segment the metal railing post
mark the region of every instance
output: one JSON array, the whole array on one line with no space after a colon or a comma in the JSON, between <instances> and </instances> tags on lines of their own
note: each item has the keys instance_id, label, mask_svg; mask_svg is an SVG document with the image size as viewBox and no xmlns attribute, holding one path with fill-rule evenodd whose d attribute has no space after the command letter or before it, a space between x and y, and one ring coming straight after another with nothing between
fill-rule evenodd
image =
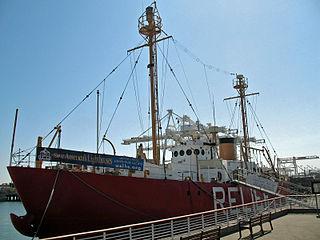
<instances>
[{"instance_id":1,"label":"metal railing post","mask_svg":"<svg viewBox=\"0 0 320 240\"><path fill-rule=\"evenodd\" d=\"M151 224L152 236L152 240L154 240L154 224Z\"/></svg>"},{"instance_id":2,"label":"metal railing post","mask_svg":"<svg viewBox=\"0 0 320 240\"><path fill-rule=\"evenodd\" d=\"M217 225L217 212L214 212L214 218L215 216L214 221L214 225Z\"/></svg>"},{"instance_id":3,"label":"metal railing post","mask_svg":"<svg viewBox=\"0 0 320 240\"><path fill-rule=\"evenodd\" d=\"M204 230L204 215L202 213L201 218L202 226L202 230Z\"/></svg>"},{"instance_id":4,"label":"metal railing post","mask_svg":"<svg viewBox=\"0 0 320 240\"><path fill-rule=\"evenodd\" d=\"M171 229L171 239L174 239L174 231L173 220L170 221Z\"/></svg>"},{"instance_id":5,"label":"metal railing post","mask_svg":"<svg viewBox=\"0 0 320 240\"><path fill-rule=\"evenodd\" d=\"M187 217L187 224L188 230L188 234L190 234L190 217Z\"/></svg>"},{"instance_id":6,"label":"metal railing post","mask_svg":"<svg viewBox=\"0 0 320 240\"><path fill-rule=\"evenodd\" d=\"M240 210L237 206L236 210L237 216L237 221L239 221L239 210Z\"/></svg>"},{"instance_id":7,"label":"metal railing post","mask_svg":"<svg viewBox=\"0 0 320 240\"><path fill-rule=\"evenodd\" d=\"M248 206L245 206L245 209L246 219L248 219Z\"/></svg>"},{"instance_id":8,"label":"metal railing post","mask_svg":"<svg viewBox=\"0 0 320 240\"><path fill-rule=\"evenodd\" d=\"M132 240L132 228L130 226L129 231L129 239Z\"/></svg>"},{"instance_id":9,"label":"metal railing post","mask_svg":"<svg viewBox=\"0 0 320 240\"><path fill-rule=\"evenodd\" d=\"M228 216L229 208L228 210L227 208L226 213L227 227L229 227L229 214Z\"/></svg>"},{"instance_id":10,"label":"metal railing post","mask_svg":"<svg viewBox=\"0 0 320 240\"><path fill-rule=\"evenodd\" d=\"M106 240L106 232L103 232L103 240Z\"/></svg>"},{"instance_id":11,"label":"metal railing post","mask_svg":"<svg viewBox=\"0 0 320 240\"><path fill-rule=\"evenodd\" d=\"M274 212L276 213L276 200L273 201Z\"/></svg>"}]
</instances>

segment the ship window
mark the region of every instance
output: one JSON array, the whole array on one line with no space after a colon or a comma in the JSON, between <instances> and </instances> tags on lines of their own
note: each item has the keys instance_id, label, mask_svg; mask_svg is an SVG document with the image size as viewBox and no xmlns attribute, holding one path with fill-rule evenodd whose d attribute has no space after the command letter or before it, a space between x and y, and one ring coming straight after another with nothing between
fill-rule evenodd
<instances>
[{"instance_id":1,"label":"ship window","mask_svg":"<svg viewBox=\"0 0 320 240\"><path fill-rule=\"evenodd\" d=\"M191 155L192 154L192 150L190 149L189 148L186 152L187 155Z\"/></svg>"},{"instance_id":2,"label":"ship window","mask_svg":"<svg viewBox=\"0 0 320 240\"><path fill-rule=\"evenodd\" d=\"M199 155L200 152L199 149L195 149L194 152L195 155Z\"/></svg>"},{"instance_id":3,"label":"ship window","mask_svg":"<svg viewBox=\"0 0 320 240\"><path fill-rule=\"evenodd\" d=\"M201 153L203 155L205 155L205 152L202 148Z\"/></svg>"},{"instance_id":4,"label":"ship window","mask_svg":"<svg viewBox=\"0 0 320 240\"><path fill-rule=\"evenodd\" d=\"M180 150L180 156L183 156L184 154L184 150Z\"/></svg>"},{"instance_id":5,"label":"ship window","mask_svg":"<svg viewBox=\"0 0 320 240\"><path fill-rule=\"evenodd\" d=\"M179 156L178 155L178 151L175 151L174 154L175 157Z\"/></svg>"}]
</instances>

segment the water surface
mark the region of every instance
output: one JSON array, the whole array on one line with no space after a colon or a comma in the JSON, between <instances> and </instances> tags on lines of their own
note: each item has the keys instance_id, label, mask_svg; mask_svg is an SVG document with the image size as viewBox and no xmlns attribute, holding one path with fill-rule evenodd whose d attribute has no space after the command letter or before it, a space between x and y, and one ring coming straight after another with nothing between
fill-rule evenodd
<instances>
[{"instance_id":1,"label":"water surface","mask_svg":"<svg viewBox=\"0 0 320 240\"><path fill-rule=\"evenodd\" d=\"M25 236L16 231L11 222L10 217L10 213L14 213L18 216L25 215L26 213L23 206L21 202L0 202L0 239L3 240L12 240L16 239L18 240L23 239L21 240L28 239L32 239L30 238Z\"/></svg>"}]
</instances>

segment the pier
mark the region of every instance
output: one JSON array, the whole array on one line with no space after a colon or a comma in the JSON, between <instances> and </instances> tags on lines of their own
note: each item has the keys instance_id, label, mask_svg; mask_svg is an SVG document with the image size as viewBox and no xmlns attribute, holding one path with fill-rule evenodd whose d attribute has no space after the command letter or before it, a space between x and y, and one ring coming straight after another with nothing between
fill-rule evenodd
<instances>
[{"instance_id":1,"label":"pier","mask_svg":"<svg viewBox=\"0 0 320 240\"><path fill-rule=\"evenodd\" d=\"M7 194L6 197L6 201L21 201L19 195L15 193L13 194Z\"/></svg>"},{"instance_id":2,"label":"pier","mask_svg":"<svg viewBox=\"0 0 320 240\"><path fill-rule=\"evenodd\" d=\"M14 184L2 184L0 187L0 201L21 201L20 198L20 197L17 192L13 185Z\"/></svg>"}]
</instances>

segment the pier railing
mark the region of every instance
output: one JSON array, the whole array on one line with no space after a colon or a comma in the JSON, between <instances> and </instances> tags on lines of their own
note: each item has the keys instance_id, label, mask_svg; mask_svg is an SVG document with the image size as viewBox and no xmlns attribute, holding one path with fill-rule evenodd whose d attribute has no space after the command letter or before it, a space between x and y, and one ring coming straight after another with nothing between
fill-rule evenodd
<instances>
[{"instance_id":1,"label":"pier railing","mask_svg":"<svg viewBox=\"0 0 320 240\"><path fill-rule=\"evenodd\" d=\"M291 196L287 196L277 197L265 200L234 206L192 214L159 220L105 229L61 236L46 238L46 240L69 239L83 239L81 240L98 239L108 240L115 239L119 240L148 239L164 239L162 238L173 239L179 237L179 235L188 234L192 232L198 231L217 226L228 227L236 224L240 220L249 218L259 214L269 212L274 213L293 208L315 208L315 201L314 195L293 195Z\"/></svg>"}]
</instances>

